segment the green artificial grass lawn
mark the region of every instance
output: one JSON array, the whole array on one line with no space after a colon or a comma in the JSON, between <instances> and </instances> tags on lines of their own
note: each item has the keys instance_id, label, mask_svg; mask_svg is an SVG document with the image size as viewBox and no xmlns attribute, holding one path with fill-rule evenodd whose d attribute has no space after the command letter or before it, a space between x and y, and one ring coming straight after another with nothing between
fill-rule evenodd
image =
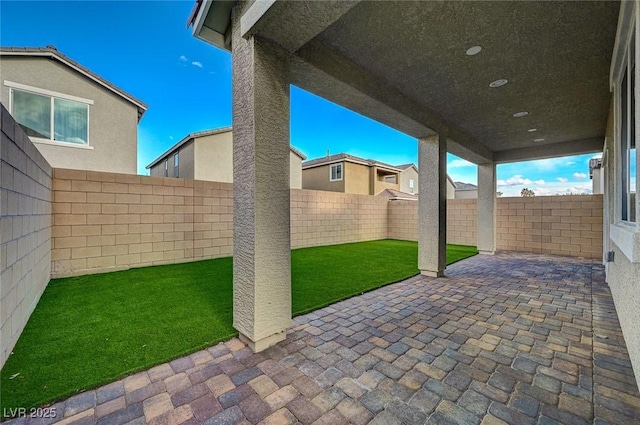
<instances>
[{"instance_id":1,"label":"green artificial grass lawn","mask_svg":"<svg viewBox=\"0 0 640 425\"><path fill-rule=\"evenodd\" d=\"M141 268L124 271L51 280L0 375L0 408L32 407L69 396L74 393L94 387L195 351L238 334L232 326L232 257L181 264ZM292 306L294 316L417 274L417 243L393 240L376 241L292 250ZM477 254L476 247L447 245L447 264Z\"/></svg>"}]
</instances>

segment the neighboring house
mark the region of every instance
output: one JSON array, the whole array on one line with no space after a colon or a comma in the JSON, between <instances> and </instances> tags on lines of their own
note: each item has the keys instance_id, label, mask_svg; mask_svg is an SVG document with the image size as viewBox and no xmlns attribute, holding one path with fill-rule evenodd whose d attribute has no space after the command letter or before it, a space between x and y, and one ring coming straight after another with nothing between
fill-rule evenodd
<instances>
[{"instance_id":1,"label":"neighboring house","mask_svg":"<svg viewBox=\"0 0 640 425\"><path fill-rule=\"evenodd\" d=\"M0 100L34 143L37 148L52 167L137 174L137 136L138 124L147 107L144 103L61 53L53 45L41 48L0 47Z\"/></svg>"},{"instance_id":2,"label":"neighboring house","mask_svg":"<svg viewBox=\"0 0 640 425\"><path fill-rule=\"evenodd\" d=\"M189 179L233 183L233 153L232 126L222 128L202 131L189 134L147 166L151 176L170 177L177 177ZM302 188L302 161L307 158L299 151L291 146L290 157L290 188Z\"/></svg>"},{"instance_id":3,"label":"neighboring house","mask_svg":"<svg viewBox=\"0 0 640 425\"><path fill-rule=\"evenodd\" d=\"M473 184L461 182L455 182L455 199L474 199L478 198L478 187Z\"/></svg>"},{"instance_id":4,"label":"neighboring house","mask_svg":"<svg viewBox=\"0 0 640 425\"><path fill-rule=\"evenodd\" d=\"M592 181L592 194L603 194L604 188L604 175L602 167L602 158L595 158L589 160L589 174Z\"/></svg>"},{"instance_id":5,"label":"neighboring house","mask_svg":"<svg viewBox=\"0 0 640 425\"><path fill-rule=\"evenodd\" d=\"M415 194L419 194L418 185L418 169L415 164L411 163L397 166L398 169L399 167L402 171L400 175L400 191L406 193Z\"/></svg>"},{"instance_id":6,"label":"neighboring house","mask_svg":"<svg viewBox=\"0 0 640 425\"><path fill-rule=\"evenodd\" d=\"M302 185L303 189L319 190L368 195L376 195L386 189L400 190L400 175L403 170L394 166L373 160L369 160L342 153L303 162L302 167Z\"/></svg>"},{"instance_id":7,"label":"neighboring house","mask_svg":"<svg viewBox=\"0 0 640 425\"><path fill-rule=\"evenodd\" d=\"M360 194L379 195L386 196L397 199L416 199L419 192L418 181L418 168L413 164L406 164L394 166L369 159L365 159L342 153L308 161L302 164L302 185L304 189L321 190ZM451 178L447 175L447 199L454 199L455 185Z\"/></svg>"}]
</instances>

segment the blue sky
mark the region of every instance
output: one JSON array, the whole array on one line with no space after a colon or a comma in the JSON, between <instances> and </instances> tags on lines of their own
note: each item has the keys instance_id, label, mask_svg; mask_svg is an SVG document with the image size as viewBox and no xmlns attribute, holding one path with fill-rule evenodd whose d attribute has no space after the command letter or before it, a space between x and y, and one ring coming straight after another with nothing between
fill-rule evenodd
<instances>
[{"instance_id":1,"label":"blue sky","mask_svg":"<svg viewBox=\"0 0 640 425\"><path fill-rule=\"evenodd\" d=\"M231 55L194 38L185 25L194 2L188 1L97 2L93 1L58 2L6 1L0 3L0 44L4 46L36 46L55 45L58 50L148 104L149 108L139 125L138 172L146 175L145 166L187 134L191 132L231 125ZM341 152L394 164L417 162L417 145L415 139L293 86L291 92L291 143L310 158ZM590 192L591 184L588 174L588 161L593 155L570 157L498 166L498 189L506 195L518 195L523 187L531 188L539 195L573 192L577 193ZM454 181L477 183L476 166L449 154L448 171Z\"/></svg>"}]
</instances>

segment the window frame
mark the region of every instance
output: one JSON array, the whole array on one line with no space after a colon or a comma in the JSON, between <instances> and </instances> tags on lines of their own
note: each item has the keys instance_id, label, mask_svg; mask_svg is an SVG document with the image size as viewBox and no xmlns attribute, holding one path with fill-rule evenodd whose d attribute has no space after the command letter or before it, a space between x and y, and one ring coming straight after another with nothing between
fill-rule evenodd
<instances>
[{"instance_id":1,"label":"window frame","mask_svg":"<svg viewBox=\"0 0 640 425\"><path fill-rule=\"evenodd\" d=\"M168 157L166 157L164 163L164 177L168 177Z\"/></svg>"},{"instance_id":2,"label":"window frame","mask_svg":"<svg viewBox=\"0 0 640 425\"><path fill-rule=\"evenodd\" d=\"M174 155L174 176L175 178L179 178L179 152L176 152Z\"/></svg>"},{"instance_id":3,"label":"window frame","mask_svg":"<svg viewBox=\"0 0 640 425\"><path fill-rule=\"evenodd\" d=\"M610 88L614 95L614 118L613 151L609 152L611 160L608 165L613 167L610 177L613 181L613 191L607 190L605 199L609 199L613 204L613 214L608 222L609 230L609 240L615 244L629 261L633 263L640 263L640 219L636 218L636 222L623 221L622 216L623 163L621 150L623 146L621 138L622 132L622 82L627 69L631 70L629 56L634 52L634 60L637 65L639 53L637 48L640 41L640 33L637 16L640 16L636 2L622 2L620 6L620 17L612 61L610 79ZM638 189L638 165L640 160L637 154L637 140L636 143L636 193ZM634 119L634 122L629 122L629 126L633 126L636 134L640 128ZM636 215L639 210L636 198ZM638 71L637 66L634 73L634 80ZM631 42L635 43L631 49Z\"/></svg>"},{"instance_id":4,"label":"window frame","mask_svg":"<svg viewBox=\"0 0 640 425\"><path fill-rule=\"evenodd\" d=\"M70 147L84 149L94 149L91 144L90 127L91 105L95 105L93 100L61 93L54 91L15 82L4 80L4 85L9 88L9 111L13 116L14 93L16 90L20 92L48 97L50 102L50 130L51 134L50 138L45 138L29 136L30 140L37 143L59 146ZM55 109L54 107L55 99L69 101L86 105L87 109L87 144L81 144L55 140Z\"/></svg>"},{"instance_id":5,"label":"window frame","mask_svg":"<svg viewBox=\"0 0 640 425\"><path fill-rule=\"evenodd\" d=\"M330 182L341 181L343 180L344 172L344 170L343 163L334 163L336 164L331 164L329 170L329 178ZM339 166L340 168L340 177L334 179L333 176L333 170L338 168ZM336 171L336 177L338 173Z\"/></svg>"},{"instance_id":6,"label":"window frame","mask_svg":"<svg viewBox=\"0 0 640 425\"><path fill-rule=\"evenodd\" d=\"M635 123L636 119L635 114L635 74L636 70L635 57L635 25L632 26L630 41L626 46L621 72L617 82L617 88L618 94L617 98L618 122L618 159L619 167L617 179L620 183L620 193L617 200L619 204L619 211L615 216L625 224L634 225L638 220L638 216L632 221L636 207L632 201L632 178L637 177L631 175L631 151L635 149L637 154Z\"/></svg>"}]
</instances>

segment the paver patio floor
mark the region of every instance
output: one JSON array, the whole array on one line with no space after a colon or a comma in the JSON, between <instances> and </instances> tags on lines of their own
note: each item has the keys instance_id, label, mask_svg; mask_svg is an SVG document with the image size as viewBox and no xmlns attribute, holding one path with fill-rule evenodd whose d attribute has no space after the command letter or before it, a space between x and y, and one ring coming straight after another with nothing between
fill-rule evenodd
<instances>
[{"instance_id":1,"label":"paver patio floor","mask_svg":"<svg viewBox=\"0 0 640 425\"><path fill-rule=\"evenodd\" d=\"M602 266L591 260L528 254L504 253L491 257L477 256L449 266L446 278L436 279L418 276L333 305L295 319L285 342L255 355L237 338L56 404L58 419L17 419L14 423L50 423L60 419L63 423L146 424L249 424L424 424L535 424L638 423L640 419L640 398Z\"/></svg>"}]
</instances>

